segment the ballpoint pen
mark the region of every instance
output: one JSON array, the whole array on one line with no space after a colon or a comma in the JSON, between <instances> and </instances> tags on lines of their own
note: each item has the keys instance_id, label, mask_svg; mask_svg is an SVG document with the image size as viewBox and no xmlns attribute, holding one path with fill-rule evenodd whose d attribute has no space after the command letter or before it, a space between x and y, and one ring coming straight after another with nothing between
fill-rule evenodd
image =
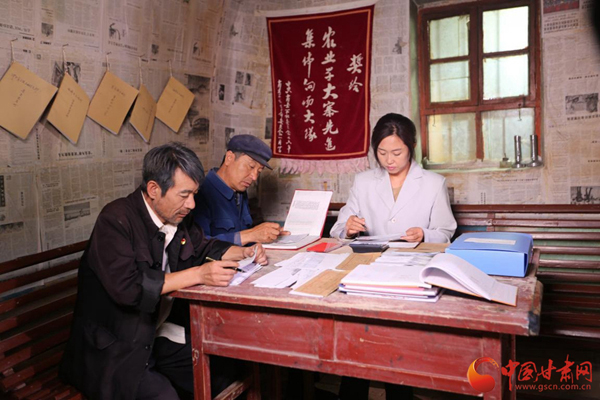
<instances>
[{"instance_id":1,"label":"ballpoint pen","mask_svg":"<svg viewBox=\"0 0 600 400\"><path fill-rule=\"evenodd\" d=\"M229 267L222 267L228 269L233 269L237 272L246 272L242 269L237 267L231 267L227 266ZM210 262L212 262L216 261L216 260L208 256L204 259Z\"/></svg>"},{"instance_id":2,"label":"ballpoint pen","mask_svg":"<svg viewBox=\"0 0 600 400\"><path fill-rule=\"evenodd\" d=\"M366 237L366 231L365 232L361 231L358 231L357 236L355 237L360 237L361 235L365 235ZM358 214L359 213L355 214L356 217L360 219L364 219ZM363 226L365 227L366 230L366 224L366 222Z\"/></svg>"}]
</instances>

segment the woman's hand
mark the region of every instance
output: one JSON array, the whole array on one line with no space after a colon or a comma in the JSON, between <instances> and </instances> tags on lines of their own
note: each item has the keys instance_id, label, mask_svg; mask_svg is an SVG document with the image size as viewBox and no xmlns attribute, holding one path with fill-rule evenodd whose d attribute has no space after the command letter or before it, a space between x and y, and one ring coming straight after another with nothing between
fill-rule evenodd
<instances>
[{"instance_id":1,"label":"woman's hand","mask_svg":"<svg viewBox=\"0 0 600 400\"><path fill-rule=\"evenodd\" d=\"M413 227L406 230L406 236L402 236L401 239L405 240L408 242L422 242L424 238L424 233L422 228L418 227Z\"/></svg>"},{"instance_id":2,"label":"woman's hand","mask_svg":"<svg viewBox=\"0 0 600 400\"><path fill-rule=\"evenodd\" d=\"M360 218L356 215L352 215L346 222L346 237L352 237L356 235L360 232L366 232L366 222L364 218Z\"/></svg>"}]
</instances>

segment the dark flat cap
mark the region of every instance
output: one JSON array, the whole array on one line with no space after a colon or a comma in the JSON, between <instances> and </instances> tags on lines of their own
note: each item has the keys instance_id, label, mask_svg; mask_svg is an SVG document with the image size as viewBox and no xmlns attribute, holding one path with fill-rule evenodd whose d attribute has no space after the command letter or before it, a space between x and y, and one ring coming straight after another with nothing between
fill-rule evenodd
<instances>
[{"instance_id":1,"label":"dark flat cap","mask_svg":"<svg viewBox=\"0 0 600 400\"><path fill-rule=\"evenodd\" d=\"M265 167L272 170L272 168L268 163L272 156L272 152L269 146L261 140L253 135L243 134L241 135L237 135L231 138L227 146L227 150L234 152L241 152L247 155Z\"/></svg>"}]
</instances>

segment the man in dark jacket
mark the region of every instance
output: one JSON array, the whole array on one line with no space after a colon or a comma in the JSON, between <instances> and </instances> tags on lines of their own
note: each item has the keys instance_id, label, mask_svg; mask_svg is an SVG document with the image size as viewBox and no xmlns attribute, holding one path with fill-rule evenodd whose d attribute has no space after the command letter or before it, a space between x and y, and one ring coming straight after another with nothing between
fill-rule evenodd
<instances>
[{"instance_id":1,"label":"man in dark jacket","mask_svg":"<svg viewBox=\"0 0 600 400\"><path fill-rule=\"evenodd\" d=\"M144 158L142 186L128 196L109 203L100 213L79 267L77 299L71 333L60 368L60 376L92 399L178 399L177 391L189 394L193 392L193 377L188 318L185 314L187 304L178 299L173 308L173 299L166 294L182 288L199 284L227 286L234 274L235 261L253 255L255 249L240 247L216 240L206 239L189 214L195 205L194 196L204 176L202 165L196 155L189 149L178 143L170 143L150 150ZM264 251L259 245L256 249L258 262L267 263ZM209 258L220 261L205 262Z\"/></svg>"}]
</instances>

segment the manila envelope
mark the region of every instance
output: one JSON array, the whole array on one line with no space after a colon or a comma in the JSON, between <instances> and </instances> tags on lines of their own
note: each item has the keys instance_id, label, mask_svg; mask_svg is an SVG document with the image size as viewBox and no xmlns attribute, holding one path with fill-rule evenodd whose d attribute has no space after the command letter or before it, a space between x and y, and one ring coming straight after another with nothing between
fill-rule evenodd
<instances>
[{"instance_id":1,"label":"manila envelope","mask_svg":"<svg viewBox=\"0 0 600 400\"><path fill-rule=\"evenodd\" d=\"M157 104L147 89L145 85L142 84L139 89L139 93L132 111L129 122L140 135L147 144L150 140L150 138L154 124L154 120L156 115Z\"/></svg>"},{"instance_id":2,"label":"manila envelope","mask_svg":"<svg viewBox=\"0 0 600 400\"><path fill-rule=\"evenodd\" d=\"M47 120L73 144L77 144L85 120L90 102L89 97L83 89L69 74L65 73L59 88L55 99L50 109Z\"/></svg>"},{"instance_id":3,"label":"manila envelope","mask_svg":"<svg viewBox=\"0 0 600 400\"><path fill-rule=\"evenodd\" d=\"M157 108L156 117L168 126L173 132L178 132L185 117L191 106L194 99L194 94L183 85L183 84L173 77L170 78L158 101Z\"/></svg>"},{"instance_id":4,"label":"manila envelope","mask_svg":"<svg viewBox=\"0 0 600 400\"><path fill-rule=\"evenodd\" d=\"M57 88L44 80L18 62L12 62L9 68L0 81L0 126L22 139L26 139L29 134L56 92Z\"/></svg>"},{"instance_id":5,"label":"manila envelope","mask_svg":"<svg viewBox=\"0 0 600 400\"><path fill-rule=\"evenodd\" d=\"M138 90L134 88L109 71L107 71L104 76L91 102L88 112L88 116L93 120L115 135L118 134L126 116L138 93Z\"/></svg>"}]
</instances>

